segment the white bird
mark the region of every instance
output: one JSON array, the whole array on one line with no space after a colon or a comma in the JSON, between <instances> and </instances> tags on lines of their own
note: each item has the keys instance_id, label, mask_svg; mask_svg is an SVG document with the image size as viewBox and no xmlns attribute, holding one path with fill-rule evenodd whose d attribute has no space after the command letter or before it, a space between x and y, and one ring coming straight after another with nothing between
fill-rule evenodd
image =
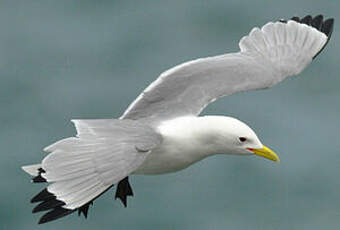
<instances>
[{"instance_id":1,"label":"white bird","mask_svg":"<svg viewBox=\"0 0 340 230\"><path fill-rule=\"evenodd\" d=\"M302 19L295 17L288 21L270 22L260 28L253 28L249 35L242 38L239 43L240 51L213 57L202 58L184 63L164 72L133 102L119 119L93 120L73 120L77 131L77 136L61 140L45 148L44 151L49 153L40 164L23 166L23 170L33 176L32 182L49 182L48 186L31 200L32 203L40 202L32 212L49 211L40 218L39 224L57 219L78 210L78 215L82 213L87 217L88 208L92 201L117 183L116 195L126 207L127 197L133 195L127 176L134 174L159 174L173 172L183 169L198 161L215 154L257 155L279 162L278 156L271 150L263 145L253 130L246 124L234 118L222 116L198 116L207 105L220 97L243 91L262 89L272 87L286 78L300 73L326 45L332 33L334 19L323 20L323 15L313 17L307 16Z\"/></svg>"}]
</instances>

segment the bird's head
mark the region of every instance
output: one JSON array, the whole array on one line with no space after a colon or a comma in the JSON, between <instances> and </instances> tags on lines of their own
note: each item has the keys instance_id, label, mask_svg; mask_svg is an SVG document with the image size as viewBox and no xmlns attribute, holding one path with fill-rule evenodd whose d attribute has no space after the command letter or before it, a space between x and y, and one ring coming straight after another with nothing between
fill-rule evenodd
<instances>
[{"instance_id":1,"label":"bird's head","mask_svg":"<svg viewBox=\"0 0 340 230\"><path fill-rule=\"evenodd\" d=\"M205 135L205 143L211 147L208 148L215 148L214 151L216 153L228 154L245 155L255 155L263 157L273 161L279 161L279 157L270 149L261 143L261 142L253 130L247 125L241 121L237 119L229 117L219 116L206 116L202 118L207 122L203 122L207 125L206 130L210 130Z\"/></svg>"}]
</instances>

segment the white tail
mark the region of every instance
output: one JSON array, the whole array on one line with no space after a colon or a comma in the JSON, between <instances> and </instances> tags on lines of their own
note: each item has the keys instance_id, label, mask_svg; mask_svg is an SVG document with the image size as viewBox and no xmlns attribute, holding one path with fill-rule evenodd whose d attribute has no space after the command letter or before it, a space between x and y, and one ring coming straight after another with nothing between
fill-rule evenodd
<instances>
[{"instance_id":1,"label":"white tail","mask_svg":"<svg viewBox=\"0 0 340 230\"><path fill-rule=\"evenodd\" d=\"M36 164L32 165L22 166L22 169L26 172L32 176L38 176L39 172L39 168L41 168L41 164Z\"/></svg>"},{"instance_id":2,"label":"white tail","mask_svg":"<svg viewBox=\"0 0 340 230\"><path fill-rule=\"evenodd\" d=\"M33 213L53 209L40 219L40 223L44 223L61 217L71 213L77 209L82 211L86 217L88 207L91 202L113 185L117 183L137 169L144 160L152 148L156 147L161 141L160 136L151 128L137 121L109 119L107 120L79 120L73 121L77 129L77 137L70 137L57 142L43 149L50 154L45 157L41 164L22 167L26 172L35 177L32 182L49 182L48 187L32 199L32 202L42 202L33 209ZM142 152L137 150L142 148Z\"/></svg>"}]
</instances>

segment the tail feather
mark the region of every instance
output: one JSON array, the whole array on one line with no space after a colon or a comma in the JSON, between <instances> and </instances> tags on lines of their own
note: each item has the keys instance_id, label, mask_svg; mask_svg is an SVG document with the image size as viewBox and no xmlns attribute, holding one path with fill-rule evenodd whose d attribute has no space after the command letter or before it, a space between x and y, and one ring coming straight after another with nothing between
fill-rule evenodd
<instances>
[{"instance_id":1,"label":"tail feather","mask_svg":"<svg viewBox=\"0 0 340 230\"><path fill-rule=\"evenodd\" d=\"M66 138L55 143L43 149L49 153L40 164L22 167L26 172L33 176L36 182L46 182L51 183L42 191L31 200L32 203L41 202L32 210L34 212L49 211L40 219L39 223L45 223L59 218L72 213L77 210L79 214L83 213L86 218L87 216L89 207L93 200L134 171L141 165L151 149L155 147L160 143L161 139L160 135L151 128L143 124L136 121L124 120L79 120L74 121L78 133L77 137ZM123 193L125 190L127 196L132 195L132 189L126 182ZM120 197L124 196L121 189L123 182L118 190ZM138 151L140 146L147 150L142 152ZM121 201L126 205L126 198Z\"/></svg>"},{"instance_id":2,"label":"tail feather","mask_svg":"<svg viewBox=\"0 0 340 230\"><path fill-rule=\"evenodd\" d=\"M39 169L41 168L41 164L36 164L32 165L22 166L22 169L27 173L32 176L38 176L39 174Z\"/></svg>"},{"instance_id":3,"label":"tail feather","mask_svg":"<svg viewBox=\"0 0 340 230\"><path fill-rule=\"evenodd\" d=\"M75 209L91 201L96 197L99 195L108 188L112 186L113 185L103 185L102 182L98 181L94 182L95 181L91 181L87 183L86 183L81 190L78 191L64 196L58 196L57 194L57 198L63 200L67 204L62 207L70 209Z\"/></svg>"}]
</instances>

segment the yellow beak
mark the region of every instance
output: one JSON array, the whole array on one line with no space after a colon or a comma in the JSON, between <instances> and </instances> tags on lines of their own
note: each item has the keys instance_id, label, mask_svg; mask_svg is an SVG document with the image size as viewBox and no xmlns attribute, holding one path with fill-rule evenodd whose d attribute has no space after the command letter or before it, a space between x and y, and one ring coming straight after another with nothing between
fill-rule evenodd
<instances>
[{"instance_id":1,"label":"yellow beak","mask_svg":"<svg viewBox=\"0 0 340 230\"><path fill-rule=\"evenodd\" d=\"M276 162L279 162L280 160L276 153L272 151L272 150L265 146L264 145L262 149L248 149L251 151L256 155L263 157Z\"/></svg>"}]
</instances>

